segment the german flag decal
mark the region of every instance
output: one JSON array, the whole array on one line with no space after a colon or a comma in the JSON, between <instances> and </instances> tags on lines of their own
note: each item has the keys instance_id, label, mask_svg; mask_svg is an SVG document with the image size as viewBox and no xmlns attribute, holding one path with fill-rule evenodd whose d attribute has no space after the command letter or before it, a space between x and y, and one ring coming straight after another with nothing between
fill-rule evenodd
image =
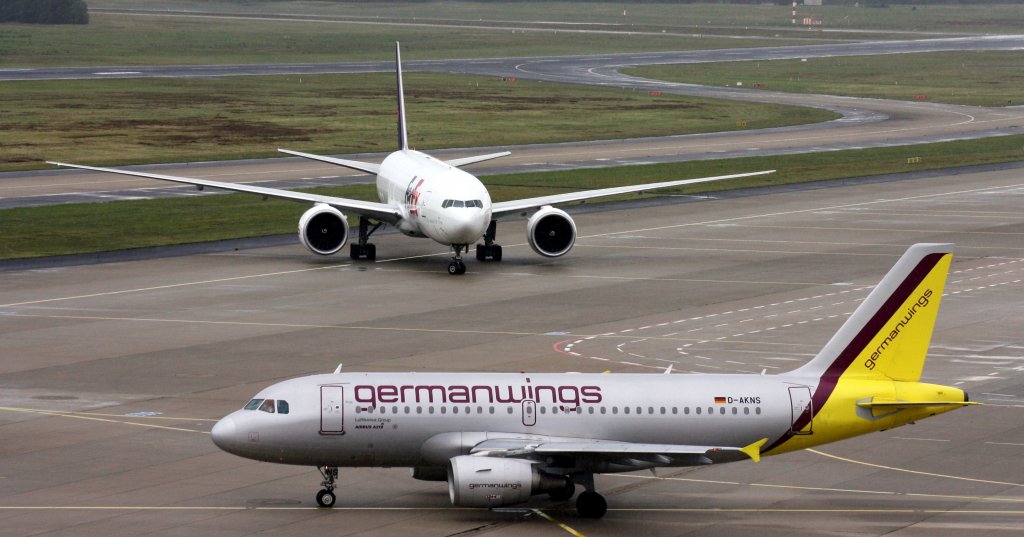
<instances>
[{"instance_id":1,"label":"german flag decal","mask_svg":"<svg viewBox=\"0 0 1024 537\"><path fill-rule=\"evenodd\" d=\"M724 397L715 397L714 401L716 405L717 404L726 404L728 398Z\"/></svg>"}]
</instances>

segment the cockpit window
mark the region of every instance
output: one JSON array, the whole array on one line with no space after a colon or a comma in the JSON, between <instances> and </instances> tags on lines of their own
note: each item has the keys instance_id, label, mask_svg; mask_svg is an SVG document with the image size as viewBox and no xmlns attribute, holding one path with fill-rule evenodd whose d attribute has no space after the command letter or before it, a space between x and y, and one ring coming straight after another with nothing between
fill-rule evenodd
<instances>
[{"instance_id":1,"label":"cockpit window","mask_svg":"<svg viewBox=\"0 0 1024 537\"><path fill-rule=\"evenodd\" d=\"M441 207L444 208L454 207L459 208L470 208L474 207L483 208L484 206L481 200L454 200L448 199L443 201Z\"/></svg>"},{"instance_id":2,"label":"cockpit window","mask_svg":"<svg viewBox=\"0 0 1024 537\"><path fill-rule=\"evenodd\" d=\"M282 414L289 414L289 405L287 401L283 400L277 400L277 413Z\"/></svg>"},{"instance_id":3,"label":"cockpit window","mask_svg":"<svg viewBox=\"0 0 1024 537\"><path fill-rule=\"evenodd\" d=\"M261 399L253 399L245 405L244 410L256 410L260 405L264 401Z\"/></svg>"},{"instance_id":4,"label":"cockpit window","mask_svg":"<svg viewBox=\"0 0 1024 537\"><path fill-rule=\"evenodd\" d=\"M275 413L275 401L272 399L267 399L259 406L258 410L269 413Z\"/></svg>"}]
</instances>

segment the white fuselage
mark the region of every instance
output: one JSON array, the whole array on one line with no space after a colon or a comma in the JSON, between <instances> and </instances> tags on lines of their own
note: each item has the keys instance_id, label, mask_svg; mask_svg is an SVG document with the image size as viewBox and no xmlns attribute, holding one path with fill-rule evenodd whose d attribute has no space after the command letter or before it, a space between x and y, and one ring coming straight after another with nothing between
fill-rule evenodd
<instances>
[{"instance_id":1,"label":"white fuselage","mask_svg":"<svg viewBox=\"0 0 1024 537\"><path fill-rule=\"evenodd\" d=\"M466 245L474 242L483 236L491 220L491 200L487 189L475 176L428 155L414 150L403 150L392 153L382 162L377 178L378 199L383 203L400 207L402 218L396 227L403 233L409 236L430 238L444 245Z\"/></svg>"},{"instance_id":2,"label":"white fuselage","mask_svg":"<svg viewBox=\"0 0 1024 537\"><path fill-rule=\"evenodd\" d=\"M814 387L801 385L791 378L749 375L627 375L565 374L354 373L309 376L285 381L262 390L252 401L287 401L288 414L243 408L222 419L213 430L214 441L223 449L240 456L277 463L323 466L443 466L450 458L487 439L508 437L583 438L664 444L744 446L766 436L772 442L788 432L794 418L794 405L807 405ZM809 399L795 402L794 385Z\"/></svg>"}]
</instances>

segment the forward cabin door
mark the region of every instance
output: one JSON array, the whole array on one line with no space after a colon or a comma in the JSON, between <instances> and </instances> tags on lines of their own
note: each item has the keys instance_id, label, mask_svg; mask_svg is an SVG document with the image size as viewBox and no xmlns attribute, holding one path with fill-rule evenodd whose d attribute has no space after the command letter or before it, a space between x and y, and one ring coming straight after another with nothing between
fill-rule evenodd
<instances>
[{"instance_id":1,"label":"forward cabin door","mask_svg":"<svg viewBox=\"0 0 1024 537\"><path fill-rule=\"evenodd\" d=\"M806 435L813 434L813 424L812 420L813 412L813 406L811 392L810 388L806 386L790 386L789 391L791 402L791 434ZM806 424L806 430L804 430L804 424Z\"/></svg>"},{"instance_id":2,"label":"forward cabin door","mask_svg":"<svg viewBox=\"0 0 1024 537\"><path fill-rule=\"evenodd\" d=\"M343 386L337 386L325 385L320 387L321 393L321 409L320 434L327 435L341 435L345 434L344 425L344 411Z\"/></svg>"}]
</instances>

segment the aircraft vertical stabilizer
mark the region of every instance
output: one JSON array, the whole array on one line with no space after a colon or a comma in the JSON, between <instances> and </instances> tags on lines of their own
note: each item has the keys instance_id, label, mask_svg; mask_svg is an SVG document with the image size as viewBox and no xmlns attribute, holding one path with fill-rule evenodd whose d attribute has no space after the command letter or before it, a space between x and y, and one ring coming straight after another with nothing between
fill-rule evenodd
<instances>
[{"instance_id":1,"label":"aircraft vertical stabilizer","mask_svg":"<svg viewBox=\"0 0 1024 537\"><path fill-rule=\"evenodd\" d=\"M952 256L950 244L916 244L909 248L896 264L812 361L791 374L812 376L834 381L838 377L916 382L920 379Z\"/></svg>"},{"instance_id":2,"label":"aircraft vertical stabilizer","mask_svg":"<svg viewBox=\"0 0 1024 537\"><path fill-rule=\"evenodd\" d=\"M403 82L401 65L400 46L399 42L396 42L396 74L397 96L397 109L398 123L397 127L398 137L398 150L400 151L408 149L408 140L406 123Z\"/></svg>"}]
</instances>

